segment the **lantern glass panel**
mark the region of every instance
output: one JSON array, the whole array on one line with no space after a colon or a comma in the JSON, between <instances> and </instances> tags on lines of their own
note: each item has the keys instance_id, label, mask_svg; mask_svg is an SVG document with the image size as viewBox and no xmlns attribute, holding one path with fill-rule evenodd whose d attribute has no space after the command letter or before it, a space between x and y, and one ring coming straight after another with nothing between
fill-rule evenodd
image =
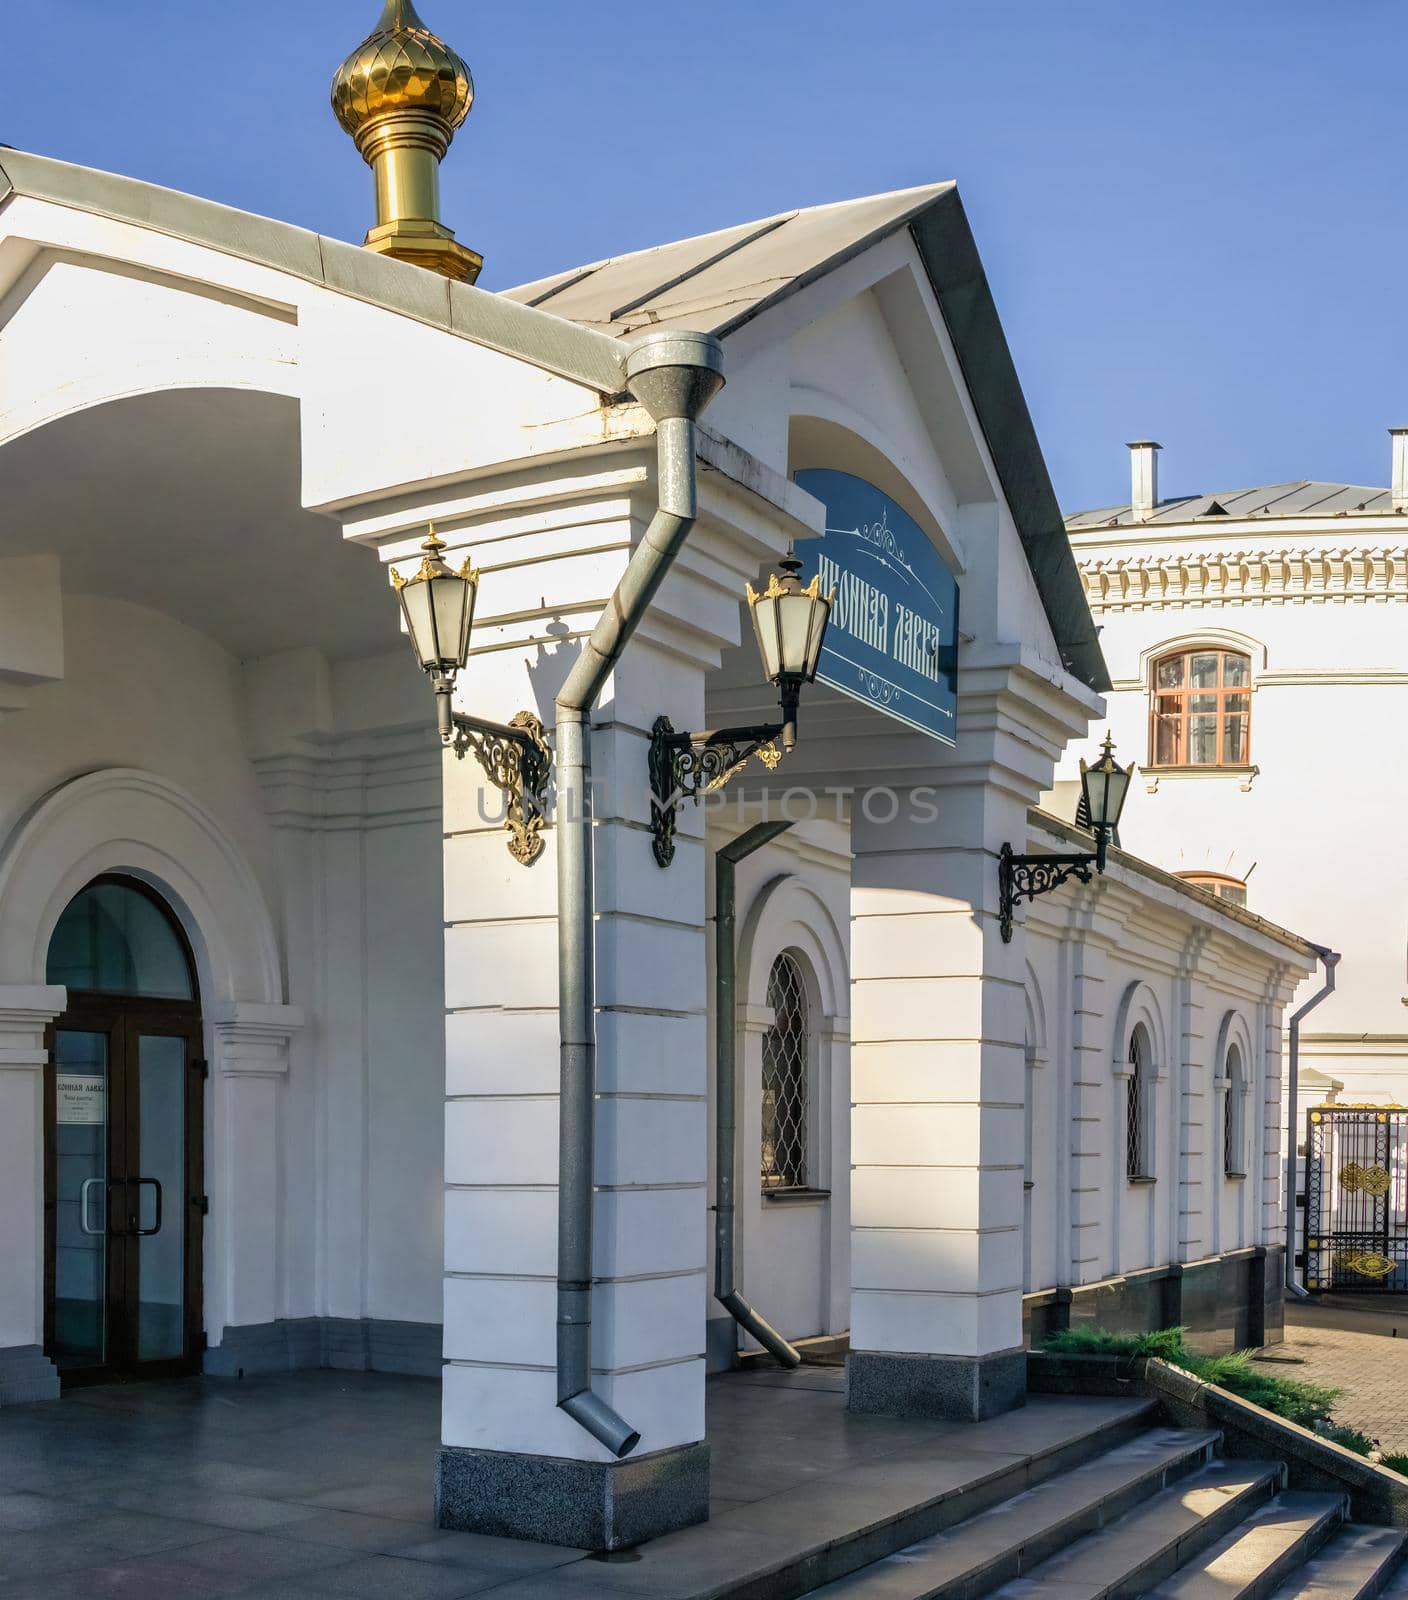
<instances>
[{"instance_id":1,"label":"lantern glass panel","mask_svg":"<svg viewBox=\"0 0 1408 1600\"><path fill-rule=\"evenodd\" d=\"M447 575L432 579L424 586L433 590L432 603L436 619L436 634L441 653L440 662L441 667L457 669L463 667L467 656L470 625L473 610L474 588L469 580L459 575Z\"/></svg>"},{"instance_id":2,"label":"lantern glass panel","mask_svg":"<svg viewBox=\"0 0 1408 1600\"><path fill-rule=\"evenodd\" d=\"M789 676L804 677L808 676L808 662L813 600L803 592L785 596L776 603L781 615L781 670Z\"/></svg>"},{"instance_id":3,"label":"lantern glass panel","mask_svg":"<svg viewBox=\"0 0 1408 1600\"><path fill-rule=\"evenodd\" d=\"M780 619L778 615L779 601L773 597L757 600L753 607L753 618L765 677L774 682L781 673L781 644L779 630Z\"/></svg>"},{"instance_id":4,"label":"lantern glass panel","mask_svg":"<svg viewBox=\"0 0 1408 1600\"><path fill-rule=\"evenodd\" d=\"M413 650L423 669L429 671L435 669L439 662L439 655L435 616L428 582L409 582L400 589L399 594Z\"/></svg>"}]
</instances>

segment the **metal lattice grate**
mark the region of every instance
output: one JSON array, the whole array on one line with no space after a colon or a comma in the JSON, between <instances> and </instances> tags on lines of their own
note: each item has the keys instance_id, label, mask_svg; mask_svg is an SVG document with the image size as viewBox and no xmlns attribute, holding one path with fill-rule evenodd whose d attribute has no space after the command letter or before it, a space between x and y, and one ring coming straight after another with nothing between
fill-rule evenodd
<instances>
[{"instance_id":1,"label":"metal lattice grate","mask_svg":"<svg viewBox=\"0 0 1408 1600\"><path fill-rule=\"evenodd\" d=\"M1241 1171L1237 1160L1235 1118L1235 1096L1239 1089L1234 1081L1229 1080L1226 1091L1224 1105L1223 1136L1224 1173L1229 1175Z\"/></svg>"},{"instance_id":2,"label":"metal lattice grate","mask_svg":"<svg viewBox=\"0 0 1408 1600\"><path fill-rule=\"evenodd\" d=\"M1304 1285L1309 1290L1346 1290L1403 1293L1408 1289L1408 1107L1323 1104L1308 1111L1305 1178Z\"/></svg>"},{"instance_id":3,"label":"metal lattice grate","mask_svg":"<svg viewBox=\"0 0 1408 1600\"><path fill-rule=\"evenodd\" d=\"M808 1047L807 1002L801 974L795 961L785 953L776 958L769 977L767 998L775 1017L763 1039L761 1175L763 1189L806 1188L808 1181L807 1163L808 1145Z\"/></svg>"},{"instance_id":4,"label":"metal lattice grate","mask_svg":"<svg viewBox=\"0 0 1408 1600\"><path fill-rule=\"evenodd\" d=\"M1144 1075L1143 1051L1140 1036L1137 1030L1130 1043L1130 1072L1127 1080L1126 1127L1126 1169L1128 1178L1133 1179L1145 1176L1144 1125L1143 1105Z\"/></svg>"}]
</instances>

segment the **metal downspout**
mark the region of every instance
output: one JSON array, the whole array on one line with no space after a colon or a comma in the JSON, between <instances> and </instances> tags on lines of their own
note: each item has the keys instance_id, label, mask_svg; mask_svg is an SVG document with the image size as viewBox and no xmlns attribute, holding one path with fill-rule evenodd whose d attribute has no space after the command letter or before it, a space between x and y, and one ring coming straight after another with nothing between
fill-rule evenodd
<instances>
[{"instance_id":1,"label":"metal downspout","mask_svg":"<svg viewBox=\"0 0 1408 1600\"><path fill-rule=\"evenodd\" d=\"M736 1076L736 988L735 871L737 863L791 827L791 821L767 821L752 827L716 853L716 955L715 966L716 1118L715 1298L748 1333L783 1365L793 1369L801 1364L801 1356L735 1289Z\"/></svg>"},{"instance_id":2,"label":"metal downspout","mask_svg":"<svg viewBox=\"0 0 1408 1600\"><path fill-rule=\"evenodd\" d=\"M1334 991L1337 965L1341 958L1341 954L1319 946L1313 946L1324 968L1325 980L1323 987L1293 1014L1289 1021L1287 1167L1285 1203L1285 1229L1286 1247L1284 1274L1286 1290L1299 1298L1308 1298L1308 1292L1297 1280L1295 1267L1298 1124L1297 1094L1298 1090L1300 1020Z\"/></svg>"},{"instance_id":3,"label":"metal downspout","mask_svg":"<svg viewBox=\"0 0 1408 1600\"><path fill-rule=\"evenodd\" d=\"M591 1318L593 1251L595 1051L593 851L589 802L591 775L590 722L592 707L679 552L696 519L695 420L722 384L722 350L713 336L689 331L663 331L643 337L627 356L626 377L629 390L656 420L658 508L556 700L557 836L559 921L560 1111L557 1316L557 1404L618 1458L629 1454L640 1435L591 1389Z\"/></svg>"}]
</instances>

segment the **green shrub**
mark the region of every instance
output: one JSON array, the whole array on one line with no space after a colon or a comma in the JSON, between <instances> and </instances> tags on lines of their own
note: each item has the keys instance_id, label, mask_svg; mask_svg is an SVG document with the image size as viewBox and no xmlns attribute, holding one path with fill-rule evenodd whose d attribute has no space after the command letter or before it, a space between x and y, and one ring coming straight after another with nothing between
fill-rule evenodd
<instances>
[{"instance_id":1,"label":"green shrub","mask_svg":"<svg viewBox=\"0 0 1408 1600\"><path fill-rule=\"evenodd\" d=\"M1251 1350L1211 1357L1189 1349L1184 1342L1184 1328L1176 1327L1143 1334L1123 1334L1082 1326L1051 1334L1042 1346L1047 1352L1084 1355L1114 1355L1138 1359L1158 1357L1204 1381L1211 1383L1301 1426L1312 1428L1329 1420L1340 1390L1275 1375L1253 1365Z\"/></svg>"}]
</instances>

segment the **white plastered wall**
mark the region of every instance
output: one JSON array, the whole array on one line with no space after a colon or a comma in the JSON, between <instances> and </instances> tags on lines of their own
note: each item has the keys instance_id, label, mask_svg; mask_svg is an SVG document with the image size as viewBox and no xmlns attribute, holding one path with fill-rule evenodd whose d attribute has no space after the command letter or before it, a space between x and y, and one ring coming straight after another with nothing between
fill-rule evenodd
<instances>
[{"instance_id":1,"label":"white plastered wall","mask_svg":"<svg viewBox=\"0 0 1408 1600\"><path fill-rule=\"evenodd\" d=\"M1282 1241L1281 1128L1282 1033L1285 1007L1298 979L1312 965L1309 953L1237 923L1192 894L1142 878L1114 863L1106 877L1083 889L1073 884L1035 902L1025 912L1030 1118L1028 1291L1093 1283L1122 1274ZM1151 1047L1147 1118L1152 1183L1131 1183L1125 1165L1130 1036L1141 1026ZM1223 1169L1227 1050L1235 1043L1243 1060L1240 1177ZM1031 847L1052 850L1059 840L1037 831Z\"/></svg>"},{"instance_id":2,"label":"white plastered wall","mask_svg":"<svg viewBox=\"0 0 1408 1600\"><path fill-rule=\"evenodd\" d=\"M1125 846L1171 872L1213 872L1246 879L1249 908L1342 954L1335 994L1305 1020L1301 1061L1343 1081L1347 1100L1408 1100L1408 863L1398 851L1376 847L1397 838L1408 780L1408 750L1385 731L1408 723L1408 631L1400 518L1364 516L1333 521L1273 519L1206 528L1126 528L1076 537L1077 558L1087 573L1112 679L1108 721L1122 758L1141 763L1120 827ZM1149 673L1160 654L1198 644L1246 653L1252 664L1250 770L1215 774L1149 772ZM1149 600L1144 585L1188 587L1175 598ZM1072 793L1079 750L1071 749L1060 771ZM1371 856L1357 855L1352 841L1372 841ZM1299 993L1301 1003L1320 986L1318 977Z\"/></svg>"}]
</instances>

